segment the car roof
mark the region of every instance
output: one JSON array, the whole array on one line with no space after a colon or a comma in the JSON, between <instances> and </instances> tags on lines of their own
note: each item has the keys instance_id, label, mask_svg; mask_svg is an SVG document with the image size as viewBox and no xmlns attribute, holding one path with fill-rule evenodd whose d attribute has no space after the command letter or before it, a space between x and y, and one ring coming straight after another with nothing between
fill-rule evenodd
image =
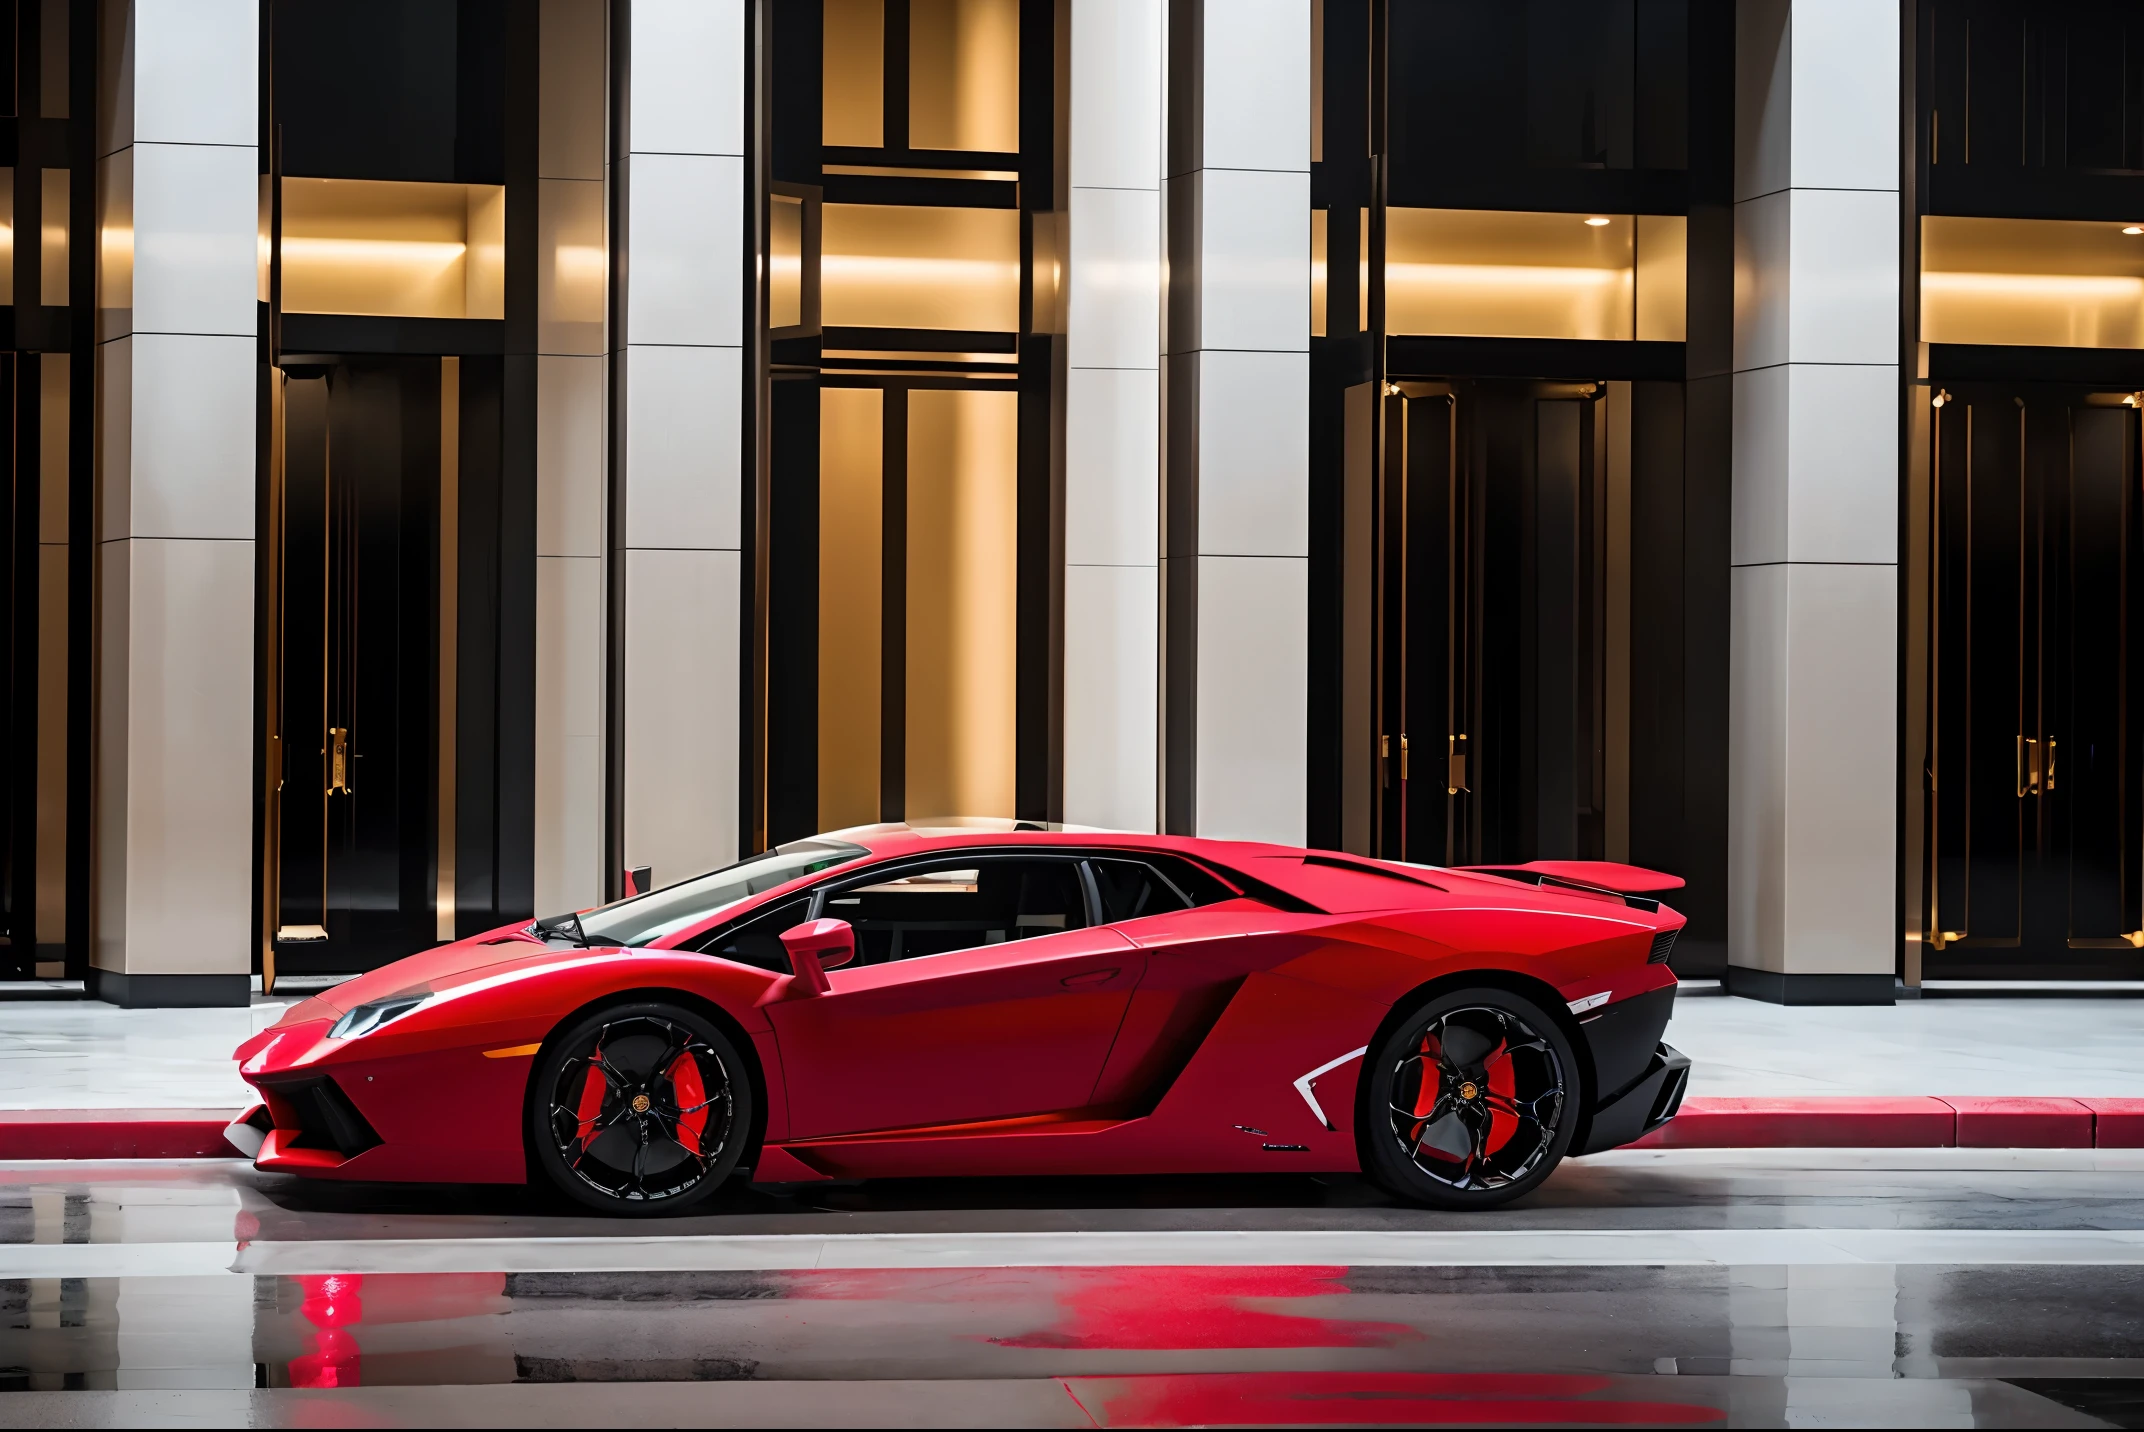
<instances>
[{"instance_id":1,"label":"car roof","mask_svg":"<svg viewBox=\"0 0 2144 1432\"><path fill-rule=\"evenodd\" d=\"M1128 831L1065 823L1028 821L991 817L944 817L872 824L823 833L813 839L843 842L863 847L878 858L927 853L942 849L968 849L991 846L1045 848L1056 846L1089 849L1101 847L1203 853L1222 862L1276 855L1303 855L1302 847Z\"/></svg>"}]
</instances>

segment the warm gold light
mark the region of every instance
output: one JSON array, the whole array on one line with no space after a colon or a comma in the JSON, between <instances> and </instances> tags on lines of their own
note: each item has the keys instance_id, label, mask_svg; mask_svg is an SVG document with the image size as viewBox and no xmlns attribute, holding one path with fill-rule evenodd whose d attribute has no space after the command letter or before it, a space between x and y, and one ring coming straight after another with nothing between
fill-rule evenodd
<instances>
[{"instance_id":1,"label":"warm gold light","mask_svg":"<svg viewBox=\"0 0 2144 1432\"><path fill-rule=\"evenodd\" d=\"M2137 235L2144 234L2144 226L2130 225L2123 228L2121 232L2126 235Z\"/></svg>"},{"instance_id":2,"label":"warm gold light","mask_svg":"<svg viewBox=\"0 0 2144 1432\"><path fill-rule=\"evenodd\" d=\"M1611 222L1608 217L1594 216L1584 219L1585 226L1597 228L1608 226Z\"/></svg>"}]
</instances>

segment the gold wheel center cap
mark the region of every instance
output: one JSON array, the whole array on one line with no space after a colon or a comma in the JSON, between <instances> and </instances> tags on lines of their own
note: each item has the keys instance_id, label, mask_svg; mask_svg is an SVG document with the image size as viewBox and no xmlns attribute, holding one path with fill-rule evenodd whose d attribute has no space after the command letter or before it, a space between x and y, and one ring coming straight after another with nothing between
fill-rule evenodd
<instances>
[{"instance_id":1,"label":"gold wheel center cap","mask_svg":"<svg viewBox=\"0 0 2144 1432\"><path fill-rule=\"evenodd\" d=\"M1478 1097L1480 1090L1474 1082L1469 1081L1461 1083L1458 1092L1461 1099L1470 1101Z\"/></svg>"},{"instance_id":2,"label":"gold wheel center cap","mask_svg":"<svg viewBox=\"0 0 2144 1432\"><path fill-rule=\"evenodd\" d=\"M632 1111L636 1114L644 1114L648 1112L652 1103L646 1094L637 1094L632 1100L630 1106Z\"/></svg>"}]
</instances>

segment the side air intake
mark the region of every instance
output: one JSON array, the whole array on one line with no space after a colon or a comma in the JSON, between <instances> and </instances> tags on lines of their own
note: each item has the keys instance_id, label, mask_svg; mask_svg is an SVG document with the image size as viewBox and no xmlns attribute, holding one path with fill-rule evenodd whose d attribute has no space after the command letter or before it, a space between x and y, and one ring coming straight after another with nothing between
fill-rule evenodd
<instances>
[{"instance_id":1,"label":"side air intake","mask_svg":"<svg viewBox=\"0 0 2144 1432\"><path fill-rule=\"evenodd\" d=\"M1669 961L1680 928L1659 931L1654 937L1647 961L1652 964L1664 964Z\"/></svg>"}]
</instances>

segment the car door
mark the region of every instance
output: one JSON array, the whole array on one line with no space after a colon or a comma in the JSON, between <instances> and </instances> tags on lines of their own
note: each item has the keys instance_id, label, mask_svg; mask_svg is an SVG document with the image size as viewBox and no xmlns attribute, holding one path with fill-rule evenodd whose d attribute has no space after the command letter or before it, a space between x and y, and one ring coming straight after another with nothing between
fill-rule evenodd
<instances>
[{"instance_id":1,"label":"car door","mask_svg":"<svg viewBox=\"0 0 2144 1432\"><path fill-rule=\"evenodd\" d=\"M802 1138L1057 1113L1086 1106L1144 966L1143 952L1114 929L1092 927L1084 885L1076 859L968 853L854 875L827 890L818 907L819 916L848 920L857 931L857 962L830 972L828 993L784 999L769 1006L789 1091L792 1137Z\"/></svg>"}]
</instances>

